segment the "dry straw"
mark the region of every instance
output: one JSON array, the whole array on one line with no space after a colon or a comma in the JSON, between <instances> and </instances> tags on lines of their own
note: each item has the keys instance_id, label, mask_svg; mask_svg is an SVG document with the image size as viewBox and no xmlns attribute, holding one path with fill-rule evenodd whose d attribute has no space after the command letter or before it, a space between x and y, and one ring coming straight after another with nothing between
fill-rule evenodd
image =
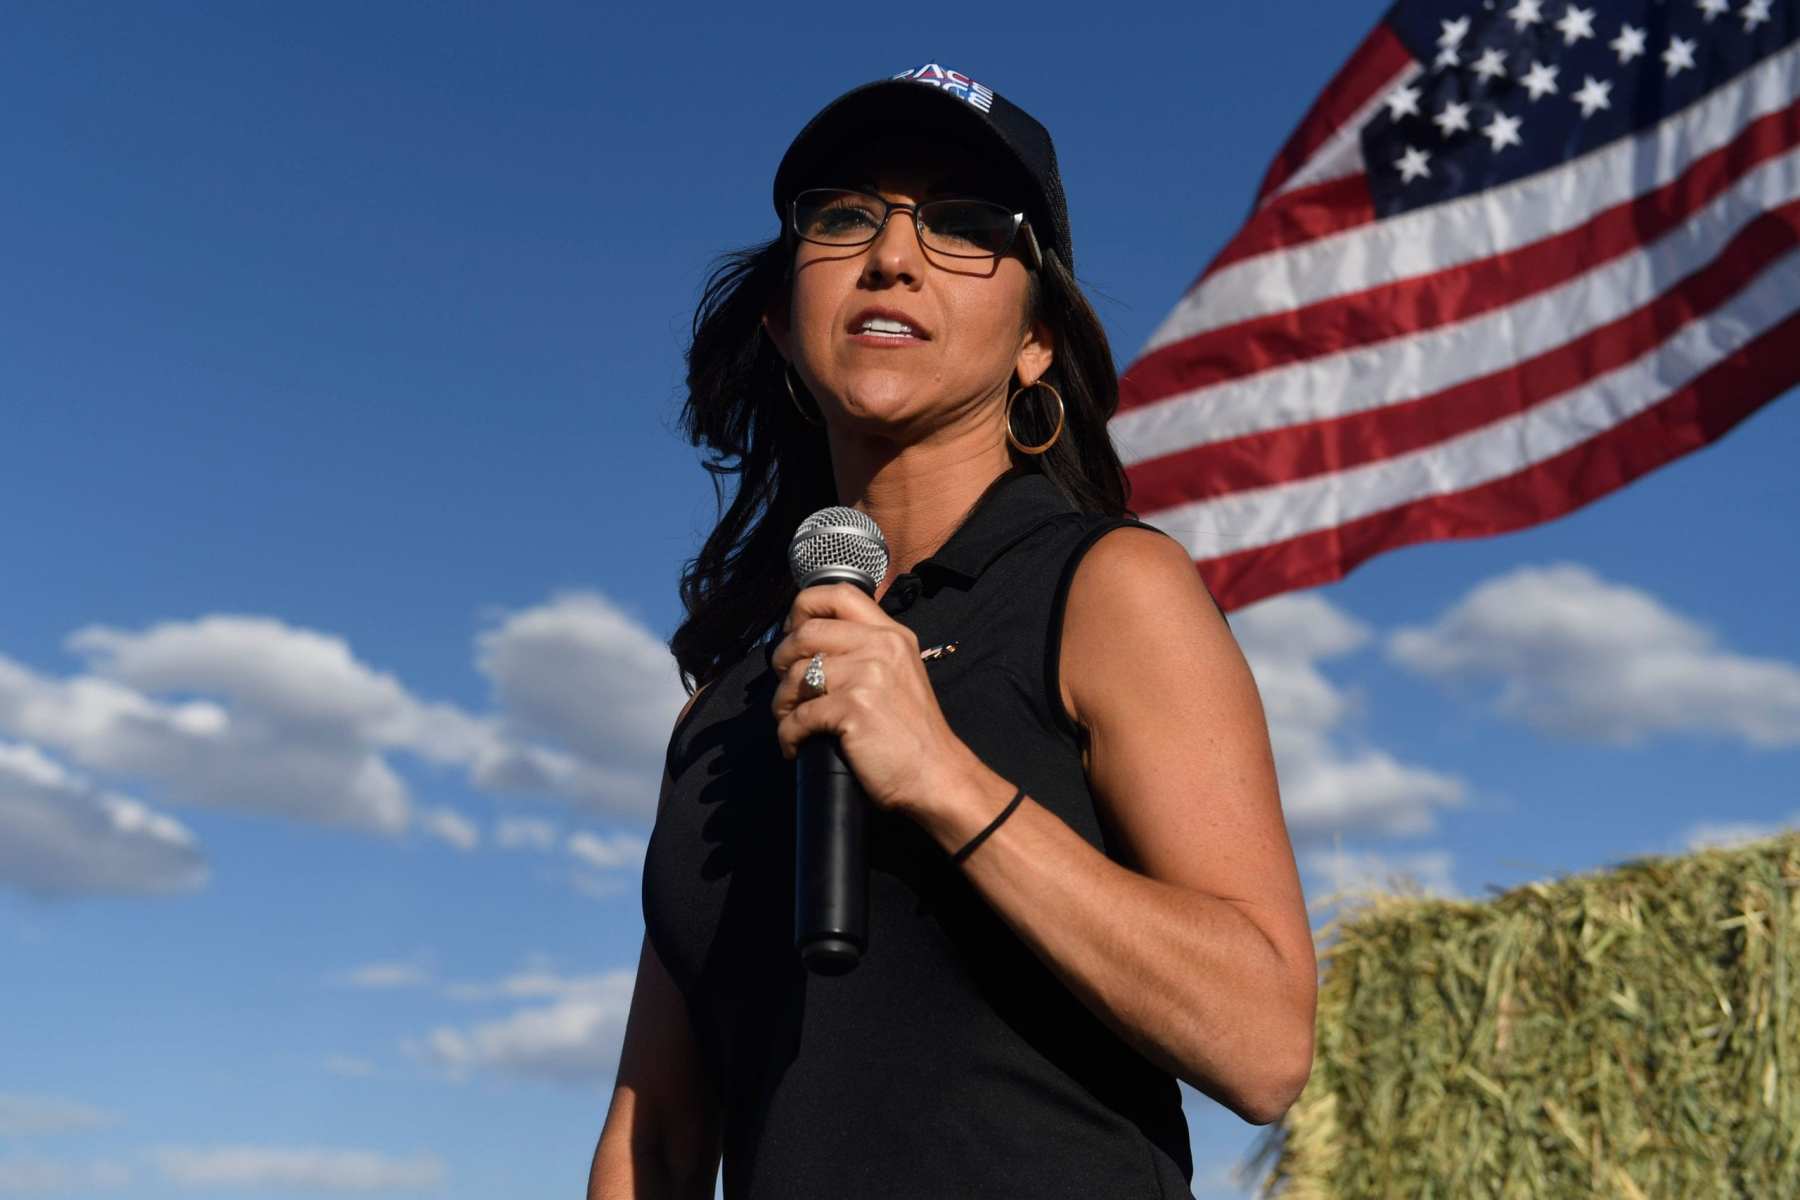
<instances>
[{"instance_id":1,"label":"dry straw","mask_svg":"<svg viewBox=\"0 0 1800 1200\"><path fill-rule=\"evenodd\" d=\"M1629 862L1606 872L1525 886L1483 902L1388 896L1362 902L1323 930L1316 1059L1304 1094L1258 1150L1264 1195L1296 1200L1380 1197L1462 1200L1491 1197L1800 1198L1800 1006L1794 975L1800 944L1800 833L1739 847Z\"/></svg>"}]
</instances>

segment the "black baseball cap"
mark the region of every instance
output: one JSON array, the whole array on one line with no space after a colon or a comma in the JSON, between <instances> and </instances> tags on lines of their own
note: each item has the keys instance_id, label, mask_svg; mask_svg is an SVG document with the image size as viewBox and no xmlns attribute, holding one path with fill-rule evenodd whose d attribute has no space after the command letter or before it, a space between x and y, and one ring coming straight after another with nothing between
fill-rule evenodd
<instances>
[{"instance_id":1,"label":"black baseball cap","mask_svg":"<svg viewBox=\"0 0 1800 1200\"><path fill-rule=\"evenodd\" d=\"M803 188L822 182L813 175L824 163L851 146L884 132L935 133L990 151L1017 181L1024 211L1042 248L1054 250L1066 269L1073 271L1072 246L1066 204L1051 136L1037 120L984 85L959 72L932 63L852 89L826 106L801 130L784 155L775 175L773 194L774 208L785 223L789 201Z\"/></svg>"}]
</instances>

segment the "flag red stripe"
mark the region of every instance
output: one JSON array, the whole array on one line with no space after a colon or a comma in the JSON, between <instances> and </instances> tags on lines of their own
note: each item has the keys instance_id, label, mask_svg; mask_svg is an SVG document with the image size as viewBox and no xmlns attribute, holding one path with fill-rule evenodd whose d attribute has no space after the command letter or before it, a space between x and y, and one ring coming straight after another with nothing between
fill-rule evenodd
<instances>
[{"instance_id":1,"label":"flag red stripe","mask_svg":"<svg viewBox=\"0 0 1800 1200\"><path fill-rule=\"evenodd\" d=\"M1661 188L1605 210L1580 227L1520 249L1453 268L1208 331L1154 350L1132 365L1122 379L1120 411L1283 364L1308 360L1477 316L1559 284L1669 232L1759 164L1800 145L1800 103L1757 120L1727 145L1695 161L1682 175Z\"/></svg>"},{"instance_id":2,"label":"flag red stripe","mask_svg":"<svg viewBox=\"0 0 1800 1200\"><path fill-rule=\"evenodd\" d=\"M1263 253L1283 249L1370 223L1377 218L1365 175L1360 173L1300 188L1278 196L1241 229L1204 271L1201 278L1231 263Z\"/></svg>"},{"instance_id":3,"label":"flag red stripe","mask_svg":"<svg viewBox=\"0 0 1800 1200\"><path fill-rule=\"evenodd\" d=\"M1693 319L1710 314L1762 273L1769 264L1800 246L1800 199L1753 218L1712 261L1638 309L1550 351L1422 398L1328 419L1261 431L1137 463L1128 468L1134 508L1154 511L1205 498L1325 474L1421 449L1551 401L1588 380L1638 359Z\"/></svg>"},{"instance_id":4,"label":"flag red stripe","mask_svg":"<svg viewBox=\"0 0 1800 1200\"><path fill-rule=\"evenodd\" d=\"M1426 541L1480 537L1527 527L1580 507L1685 454L1713 442L1753 412L1800 381L1800 358L1790 348L1800 333L1799 312L1713 366L1678 392L1600 435L1508 477L1452 494L1429 497L1281 542L1199 562L1196 567L1222 608L1231 610L1282 591L1334 582L1374 555L1390 548Z\"/></svg>"},{"instance_id":5,"label":"flag red stripe","mask_svg":"<svg viewBox=\"0 0 1800 1200\"><path fill-rule=\"evenodd\" d=\"M1272 163L1257 194L1259 205L1305 164L1307 160L1414 60L1400 39L1383 24L1378 24L1327 86Z\"/></svg>"}]
</instances>

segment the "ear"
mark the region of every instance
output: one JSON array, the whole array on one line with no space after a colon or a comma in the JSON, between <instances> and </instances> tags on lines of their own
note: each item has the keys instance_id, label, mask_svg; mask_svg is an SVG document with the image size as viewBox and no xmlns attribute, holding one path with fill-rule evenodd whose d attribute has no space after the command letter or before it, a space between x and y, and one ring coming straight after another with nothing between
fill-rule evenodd
<instances>
[{"instance_id":1,"label":"ear","mask_svg":"<svg viewBox=\"0 0 1800 1200\"><path fill-rule=\"evenodd\" d=\"M1054 333L1047 324L1041 321L1032 321L1027 329L1015 362L1015 370L1022 387L1030 387L1050 368L1054 359Z\"/></svg>"},{"instance_id":2,"label":"ear","mask_svg":"<svg viewBox=\"0 0 1800 1200\"><path fill-rule=\"evenodd\" d=\"M782 295L762 314L761 323L764 333L784 359L792 362L792 356L789 349L791 330L791 316L786 295Z\"/></svg>"}]
</instances>

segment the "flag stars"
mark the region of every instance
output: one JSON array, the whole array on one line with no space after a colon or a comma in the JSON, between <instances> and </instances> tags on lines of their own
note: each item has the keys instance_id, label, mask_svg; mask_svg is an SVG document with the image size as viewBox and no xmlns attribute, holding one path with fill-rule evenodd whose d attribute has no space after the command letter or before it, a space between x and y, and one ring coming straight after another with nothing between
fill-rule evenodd
<instances>
[{"instance_id":1,"label":"flag stars","mask_svg":"<svg viewBox=\"0 0 1800 1200\"><path fill-rule=\"evenodd\" d=\"M1596 112L1610 108L1610 98L1611 82L1601 82L1588 75L1581 89L1571 95L1571 99L1580 106L1584 118L1592 117Z\"/></svg>"},{"instance_id":2,"label":"flag stars","mask_svg":"<svg viewBox=\"0 0 1800 1200\"><path fill-rule=\"evenodd\" d=\"M1458 50L1456 46L1445 46L1438 53L1434 61L1434 67L1440 69L1457 66L1460 62Z\"/></svg>"},{"instance_id":3,"label":"flag stars","mask_svg":"<svg viewBox=\"0 0 1800 1200\"><path fill-rule=\"evenodd\" d=\"M1571 46L1583 38L1591 38L1595 36L1593 25L1595 14L1594 9L1584 9L1571 5L1555 26L1564 36L1565 45ZM1727 0L1715 0L1724 4Z\"/></svg>"},{"instance_id":4,"label":"flag stars","mask_svg":"<svg viewBox=\"0 0 1800 1200\"><path fill-rule=\"evenodd\" d=\"M1409 85L1405 85L1392 91L1383 102L1388 106L1391 119L1397 121L1408 115L1419 115L1420 90Z\"/></svg>"},{"instance_id":5,"label":"flag stars","mask_svg":"<svg viewBox=\"0 0 1800 1200\"><path fill-rule=\"evenodd\" d=\"M1472 65L1474 72L1485 81L1506 76L1505 56L1499 49L1489 48L1481 53Z\"/></svg>"},{"instance_id":6,"label":"flag stars","mask_svg":"<svg viewBox=\"0 0 1800 1200\"><path fill-rule=\"evenodd\" d=\"M1693 40L1673 37L1668 48L1662 53L1661 58L1665 65L1667 77L1674 78L1682 69L1691 69L1696 67L1695 52L1698 44Z\"/></svg>"},{"instance_id":7,"label":"flag stars","mask_svg":"<svg viewBox=\"0 0 1800 1200\"><path fill-rule=\"evenodd\" d=\"M1471 127L1469 119L1470 104L1451 101L1446 103L1443 109L1431 119L1437 124L1443 136L1447 138L1458 132L1467 132Z\"/></svg>"},{"instance_id":8,"label":"flag stars","mask_svg":"<svg viewBox=\"0 0 1800 1200\"><path fill-rule=\"evenodd\" d=\"M1646 52L1646 31L1626 23L1617 37L1608 44L1614 50L1621 65L1627 64Z\"/></svg>"},{"instance_id":9,"label":"flag stars","mask_svg":"<svg viewBox=\"0 0 1800 1200\"><path fill-rule=\"evenodd\" d=\"M1527 27L1543 20L1541 4L1543 0L1517 0L1516 4L1504 14L1514 22L1517 30L1522 31Z\"/></svg>"},{"instance_id":10,"label":"flag stars","mask_svg":"<svg viewBox=\"0 0 1800 1200\"><path fill-rule=\"evenodd\" d=\"M1522 140L1519 135L1520 118L1497 112L1490 123L1480 131L1489 138L1492 150L1496 152L1509 145L1522 145Z\"/></svg>"},{"instance_id":11,"label":"flag stars","mask_svg":"<svg viewBox=\"0 0 1800 1200\"><path fill-rule=\"evenodd\" d=\"M1395 164L1401 175L1403 182L1411 183L1414 179L1430 177L1429 160L1430 156L1429 152L1419 148L1409 146Z\"/></svg>"},{"instance_id":12,"label":"flag stars","mask_svg":"<svg viewBox=\"0 0 1800 1200\"><path fill-rule=\"evenodd\" d=\"M1743 20L1745 32L1752 32L1756 26L1771 19L1770 0L1749 0L1740 14Z\"/></svg>"},{"instance_id":13,"label":"flag stars","mask_svg":"<svg viewBox=\"0 0 1800 1200\"><path fill-rule=\"evenodd\" d=\"M1441 20L1442 30L1437 43L1441 47L1458 47L1470 29L1470 19L1465 16L1454 20Z\"/></svg>"},{"instance_id":14,"label":"flag stars","mask_svg":"<svg viewBox=\"0 0 1800 1200\"><path fill-rule=\"evenodd\" d=\"M1729 11L1729 0L1697 0L1697 5L1703 15L1704 19L1709 23L1717 17Z\"/></svg>"},{"instance_id":15,"label":"flag stars","mask_svg":"<svg viewBox=\"0 0 1800 1200\"><path fill-rule=\"evenodd\" d=\"M1544 64L1534 60L1530 69L1521 79L1522 84L1530 94L1531 99L1535 101L1548 94L1554 94L1559 90L1556 83L1559 67Z\"/></svg>"}]
</instances>

